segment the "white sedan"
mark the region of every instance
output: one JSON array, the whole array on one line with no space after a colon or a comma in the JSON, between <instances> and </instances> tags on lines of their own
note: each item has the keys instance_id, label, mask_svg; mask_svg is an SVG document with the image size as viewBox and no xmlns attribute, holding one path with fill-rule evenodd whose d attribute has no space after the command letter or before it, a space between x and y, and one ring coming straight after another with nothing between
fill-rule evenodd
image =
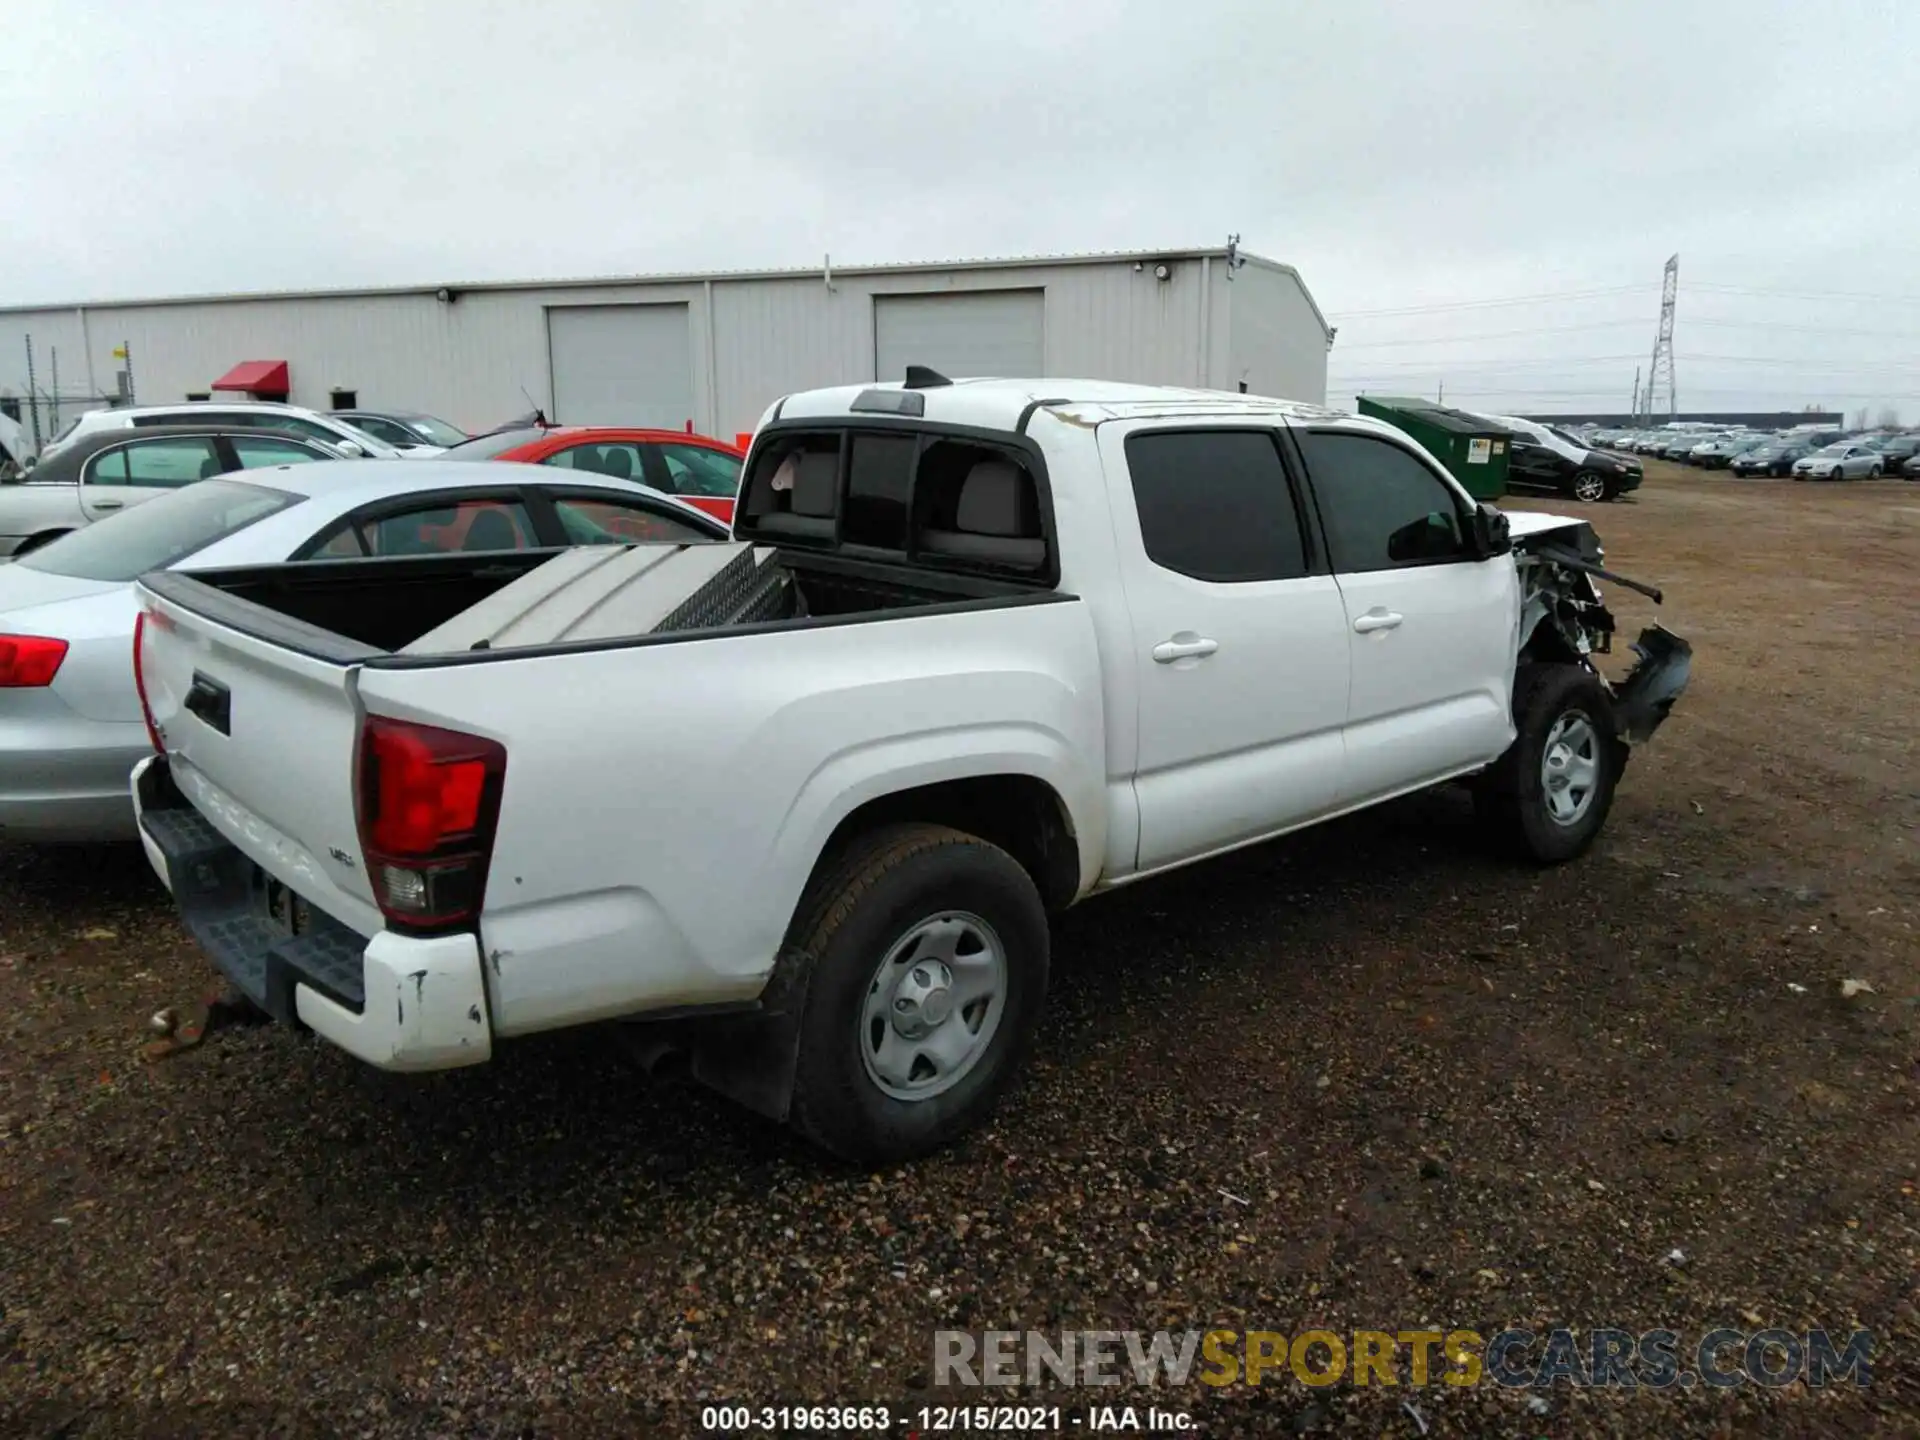
<instances>
[{"instance_id":1,"label":"white sedan","mask_svg":"<svg viewBox=\"0 0 1920 1440\"><path fill-rule=\"evenodd\" d=\"M365 460L282 466L194 483L60 538L0 568L0 841L98 841L136 838L128 775L150 748L132 671L132 640L137 610L131 582L151 570L212 568L295 561L350 561L402 555L724 539L728 531L709 516L649 487L605 476L502 462L447 462L433 466Z\"/></svg>"},{"instance_id":2,"label":"white sedan","mask_svg":"<svg viewBox=\"0 0 1920 1440\"><path fill-rule=\"evenodd\" d=\"M1885 473L1886 455L1864 444L1841 442L1817 450L1795 462L1791 471L1795 480L1820 479L1878 478Z\"/></svg>"}]
</instances>

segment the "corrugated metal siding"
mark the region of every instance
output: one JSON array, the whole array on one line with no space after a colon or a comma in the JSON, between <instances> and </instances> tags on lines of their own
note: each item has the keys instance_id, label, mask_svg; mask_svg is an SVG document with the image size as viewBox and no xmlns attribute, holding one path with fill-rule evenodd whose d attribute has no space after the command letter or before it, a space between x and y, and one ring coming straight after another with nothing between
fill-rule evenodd
<instances>
[{"instance_id":1,"label":"corrugated metal siding","mask_svg":"<svg viewBox=\"0 0 1920 1440\"><path fill-rule=\"evenodd\" d=\"M172 305L102 306L86 311L95 383L105 393L113 389L113 347L130 341L139 401L176 402L246 358L289 361L295 402L325 409L333 386L355 390L360 406L422 408L474 430L498 423L536 405L553 409L545 311L549 306L643 301L687 303L693 350L691 381L697 427L726 437L751 428L775 397L795 390L875 379L873 295L1040 288L1045 292L1045 372L1050 375L1233 389L1243 370L1254 392L1322 402L1326 368L1325 337L1311 305L1291 274L1251 262L1226 281L1224 259L1174 256L1166 282L1153 277L1154 260L835 274L831 288L822 274L462 291L451 304L417 293L251 299ZM76 393L88 378L77 312L0 312L0 391L25 392L22 334L34 334L40 383L46 386L50 348L59 346L63 389Z\"/></svg>"},{"instance_id":2,"label":"corrugated metal siding","mask_svg":"<svg viewBox=\"0 0 1920 1440\"><path fill-rule=\"evenodd\" d=\"M1328 358L1325 335L1312 302L1296 278L1286 271L1251 262L1235 272L1230 288L1230 356L1227 373L1216 382L1218 388L1233 390L1244 380L1250 393L1325 404Z\"/></svg>"}]
</instances>

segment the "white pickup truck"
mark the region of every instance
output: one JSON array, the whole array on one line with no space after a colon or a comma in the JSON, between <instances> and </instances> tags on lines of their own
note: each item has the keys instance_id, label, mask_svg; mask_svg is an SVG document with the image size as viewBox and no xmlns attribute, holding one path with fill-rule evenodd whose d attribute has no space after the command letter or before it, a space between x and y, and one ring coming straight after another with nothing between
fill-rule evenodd
<instances>
[{"instance_id":1,"label":"white pickup truck","mask_svg":"<svg viewBox=\"0 0 1920 1440\"><path fill-rule=\"evenodd\" d=\"M1650 736L1687 682L1689 647L1660 626L1642 632L1632 674L1614 686L1593 665L1615 628L1593 578L1614 580L1586 523L1477 506L1428 455L1387 425L1319 408L1240 395L1074 381L959 381L915 371L906 384L796 393L772 407L755 433L731 544L365 560L145 577L135 659L157 753L133 777L145 846L193 932L229 979L269 1013L388 1070L430 1070L487 1061L497 1040L618 1019L717 1088L861 1162L919 1154L977 1123L1023 1062L1048 984L1049 912L1112 888L1442 782L1468 779L1491 831L1537 863L1577 856L1601 829L1631 744ZM712 580L674 614L656 582L668 557Z\"/></svg>"}]
</instances>

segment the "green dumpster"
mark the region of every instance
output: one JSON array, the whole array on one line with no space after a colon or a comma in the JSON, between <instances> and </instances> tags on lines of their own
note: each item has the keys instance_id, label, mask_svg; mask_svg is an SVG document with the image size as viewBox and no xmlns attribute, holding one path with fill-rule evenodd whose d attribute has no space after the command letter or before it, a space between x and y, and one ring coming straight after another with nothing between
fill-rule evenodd
<instances>
[{"instance_id":1,"label":"green dumpster","mask_svg":"<svg viewBox=\"0 0 1920 1440\"><path fill-rule=\"evenodd\" d=\"M1416 397L1358 397L1359 413L1393 425L1425 448L1478 500L1499 499L1506 491L1512 432L1485 418Z\"/></svg>"}]
</instances>

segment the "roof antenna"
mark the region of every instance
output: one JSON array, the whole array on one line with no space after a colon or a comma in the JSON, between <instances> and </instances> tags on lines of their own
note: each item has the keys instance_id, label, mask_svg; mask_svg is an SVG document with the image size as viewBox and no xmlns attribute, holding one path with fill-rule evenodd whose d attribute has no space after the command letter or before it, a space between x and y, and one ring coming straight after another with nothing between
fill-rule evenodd
<instances>
[{"instance_id":1,"label":"roof antenna","mask_svg":"<svg viewBox=\"0 0 1920 1440\"><path fill-rule=\"evenodd\" d=\"M915 364L908 364L905 369L904 387L908 389L923 389L949 386L953 383L949 378L928 367Z\"/></svg>"},{"instance_id":2,"label":"roof antenna","mask_svg":"<svg viewBox=\"0 0 1920 1440\"><path fill-rule=\"evenodd\" d=\"M542 411L524 385L520 385L523 397L527 399L532 413L532 424L537 428L549 428L549 422Z\"/></svg>"}]
</instances>

